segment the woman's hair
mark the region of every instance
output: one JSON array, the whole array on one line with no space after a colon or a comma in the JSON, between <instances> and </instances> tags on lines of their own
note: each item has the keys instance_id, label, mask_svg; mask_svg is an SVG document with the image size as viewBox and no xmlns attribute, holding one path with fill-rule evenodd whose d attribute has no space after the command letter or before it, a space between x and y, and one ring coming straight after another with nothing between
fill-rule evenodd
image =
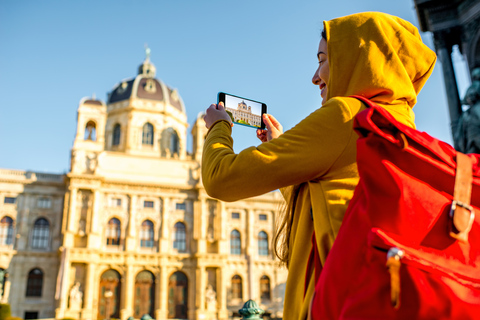
<instances>
[{"instance_id":1,"label":"woman's hair","mask_svg":"<svg viewBox=\"0 0 480 320\"><path fill-rule=\"evenodd\" d=\"M327 40L325 29L323 29L321 33L322 38L326 40Z\"/></svg>"},{"instance_id":2,"label":"woman's hair","mask_svg":"<svg viewBox=\"0 0 480 320\"><path fill-rule=\"evenodd\" d=\"M278 211L283 213L280 219L276 219L277 222L275 235L273 239L273 250L275 254L280 260L280 264L286 266L288 269L289 261L289 245L294 213L296 199L296 195L298 191L298 186L286 187L288 188L283 189L283 194L285 201L284 206Z\"/></svg>"}]
</instances>

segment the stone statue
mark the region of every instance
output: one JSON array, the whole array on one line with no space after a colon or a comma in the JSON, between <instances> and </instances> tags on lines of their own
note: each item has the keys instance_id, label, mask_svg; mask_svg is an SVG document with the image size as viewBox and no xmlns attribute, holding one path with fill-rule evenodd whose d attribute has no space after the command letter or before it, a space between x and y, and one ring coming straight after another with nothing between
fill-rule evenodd
<instances>
[{"instance_id":1,"label":"stone statue","mask_svg":"<svg viewBox=\"0 0 480 320\"><path fill-rule=\"evenodd\" d=\"M74 286L71 288L70 293L70 309L76 310L80 310L82 308L83 294L81 290L80 292L80 283L76 282Z\"/></svg>"},{"instance_id":2,"label":"stone statue","mask_svg":"<svg viewBox=\"0 0 480 320\"><path fill-rule=\"evenodd\" d=\"M454 134L454 139L457 150L463 153L480 153L480 68L475 68L472 72L472 85L468 88L462 103L462 104L470 106L467 110L463 112L458 122L456 131Z\"/></svg>"},{"instance_id":3,"label":"stone statue","mask_svg":"<svg viewBox=\"0 0 480 320\"><path fill-rule=\"evenodd\" d=\"M205 296L206 306L207 310L216 310L217 306L217 302L216 293L213 289L212 285L210 284L206 287Z\"/></svg>"}]
</instances>

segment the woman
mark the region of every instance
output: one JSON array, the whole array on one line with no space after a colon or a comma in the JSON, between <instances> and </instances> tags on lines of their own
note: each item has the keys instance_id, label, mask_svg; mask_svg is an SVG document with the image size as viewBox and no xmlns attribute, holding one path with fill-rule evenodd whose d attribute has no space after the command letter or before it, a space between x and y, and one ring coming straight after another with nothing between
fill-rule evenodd
<instances>
[{"instance_id":1,"label":"woman","mask_svg":"<svg viewBox=\"0 0 480 320\"><path fill-rule=\"evenodd\" d=\"M408 22L396 17L382 13L368 12L351 15L324 22L324 35L320 42L317 54L319 65L311 81L321 89L322 106L307 117L293 128L281 134L281 126L271 117L264 118L268 131L256 133L264 143L256 147L250 147L236 154L232 151L231 122L222 105L210 105L204 118L209 131L204 145L202 169L203 183L209 195L224 201L233 201L257 195L280 188L284 191L289 208L280 227L281 235L277 239L279 258L288 265L289 273L287 281L284 305L284 319L305 319L314 287L314 267L309 259L313 233L320 258L323 265L341 224L346 209L358 180L356 162L356 146L357 134L352 130L353 117L366 107L350 95L362 95L372 100L390 112L396 119L414 128L414 115L412 109L416 102L417 95L431 73L436 59L435 54L422 42L417 29Z\"/></svg>"}]
</instances>

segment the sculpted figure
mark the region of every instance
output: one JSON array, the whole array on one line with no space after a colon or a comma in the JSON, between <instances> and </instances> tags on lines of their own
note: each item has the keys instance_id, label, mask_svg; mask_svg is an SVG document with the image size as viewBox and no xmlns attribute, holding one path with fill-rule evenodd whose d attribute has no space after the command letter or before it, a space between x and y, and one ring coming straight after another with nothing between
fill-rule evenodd
<instances>
[{"instance_id":1,"label":"sculpted figure","mask_svg":"<svg viewBox=\"0 0 480 320\"><path fill-rule=\"evenodd\" d=\"M81 309L82 306L83 294L80 290L80 283L78 282L76 282L74 286L71 288L70 293L70 309Z\"/></svg>"},{"instance_id":2,"label":"sculpted figure","mask_svg":"<svg viewBox=\"0 0 480 320\"><path fill-rule=\"evenodd\" d=\"M216 310L217 302L216 296L216 292L213 289L212 285L209 284L206 289L205 295L205 299L207 308L207 310Z\"/></svg>"},{"instance_id":3,"label":"sculpted figure","mask_svg":"<svg viewBox=\"0 0 480 320\"><path fill-rule=\"evenodd\" d=\"M468 88L464 98L462 104L471 106L467 110L463 112L458 122L456 131L454 134L454 140L458 151L465 153L480 153L480 68L475 68L472 72L472 85Z\"/></svg>"}]
</instances>

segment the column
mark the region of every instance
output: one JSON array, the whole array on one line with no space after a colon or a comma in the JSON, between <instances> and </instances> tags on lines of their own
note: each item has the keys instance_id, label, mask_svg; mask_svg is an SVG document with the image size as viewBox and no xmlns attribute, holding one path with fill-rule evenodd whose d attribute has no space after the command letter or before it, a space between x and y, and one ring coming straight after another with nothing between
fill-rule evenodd
<instances>
[{"instance_id":1,"label":"column","mask_svg":"<svg viewBox=\"0 0 480 320\"><path fill-rule=\"evenodd\" d=\"M94 301L96 295L94 291L95 287L95 276L96 264L91 262L87 264L86 280L85 284L84 297L84 301L83 308L88 312L92 314L93 314L93 299Z\"/></svg>"},{"instance_id":2,"label":"column","mask_svg":"<svg viewBox=\"0 0 480 320\"><path fill-rule=\"evenodd\" d=\"M60 283L60 287L56 290L59 290L58 295L59 303L59 307L54 314L56 314L55 318L60 319L64 318L65 311L67 310L67 305L69 293L68 289L70 285L69 282L70 264L69 253L68 248L63 248L61 265L59 271Z\"/></svg>"},{"instance_id":3,"label":"column","mask_svg":"<svg viewBox=\"0 0 480 320\"><path fill-rule=\"evenodd\" d=\"M77 201L78 189L73 187L69 187L70 193L70 202L68 210L68 214L67 225L66 231L64 239L64 245L67 247L74 247L74 237L76 233L76 228L75 230L77 219Z\"/></svg>"},{"instance_id":4,"label":"column","mask_svg":"<svg viewBox=\"0 0 480 320\"><path fill-rule=\"evenodd\" d=\"M125 284L123 307L124 307L121 311L121 312L120 316L122 320L126 319L131 316L133 316L134 289L135 276L133 267L132 265L128 265L126 269Z\"/></svg>"},{"instance_id":5,"label":"column","mask_svg":"<svg viewBox=\"0 0 480 320\"><path fill-rule=\"evenodd\" d=\"M226 266L221 266L223 267L218 268L217 279L217 303L219 312L218 313L218 318L221 319L228 319L227 300L227 288L229 279L226 276L226 272L225 270Z\"/></svg>"},{"instance_id":6,"label":"column","mask_svg":"<svg viewBox=\"0 0 480 320\"><path fill-rule=\"evenodd\" d=\"M159 319L167 319L168 313L168 271L166 266L165 265L165 261L161 264L160 277L159 300L159 309L156 314L158 320Z\"/></svg>"},{"instance_id":7,"label":"column","mask_svg":"<svg viewBox=\"0 0 480 320\"><path fill-rule=\"evenodd\" d=\"M90 230L87 229L88 241L88 245L87 243L88 248L95 248L97 249L101 247L101 231L99 227L101 218L100 213L100 206L102 194L100 191L96 190L94 192L93 206L90 219Z\"/></svg>"},{"instance_id":8,"label":"column","mask_svg":"<svg viewBox=\"0 0 480 320\"><path fill-rule=\"evenodd\" d=\"M162 219L162 230L160 242L160 252L164 252L165 253L170 251L169 249L169 245L170 241L169 240L170 234L169 229L170 203L170 199L165 197L163 202Z\"/></svg>"},{"instance_id":9,"label":"column","mask_svg":"<svg viewBox=\"0 0 480 320\"><path fill-rule=\"evenodd\" d=\"M252 258L256 256L255 249L256 249L255 242L254 228L255 214L254 210L248 209L247 212L247 231L246 252L248 276L247 282L248 288L248 297L246 300L250 299L254 299L252 287L253 283L253 260Z\"/></svg>"},{"instance_id":10,"label":"column","mask_svg":"<svg viewBox=\"0 0 480 320\"><path fill-rule=\"evenodd\" d=\"M68 220L67 231L69 231L75 234L77 208L76 207L77 198L78 190L77 188L70 187L70 200L69 215Z\"/></svg>"},{"instance_id":11,"label":"column","mask_svg":"<svg viewBox=\"0 0 480 320\"><path fill-rule=\"evenodd\" d=\"M197 310L202 312L205 311L205 290L206 286L205 281L205 267L203 266L197 266L196 271L196 306Z\"/></svg>"},{"instance_id":12,"label":"column","mask_svg":"<svg viewBox=\"0 0 480 320\"><path fill-rule=\"evenodd\" d=\"M137 203L137 199L138 199L137 195L130 195L130 208L128 225L126 239L126 251L135 251L136 247L136 219Z\"/></svg>"},{"instance_id":13,"label":"column","mask_svg":"<svg viewBox=\"0 0 480 320\"><path fill-rule=\"evenodd\" d=\"M448 42L449 38L448 34L444 32L435 32L434 35L435 45L438 57L442 65L443 77L445 84L445 88L447 96L447 100L449 109L450 120L452 135L456 132L458 119L460 118L462 111L454 69L451 56L451 46Z\"/></svg>"},{"instance_id":14,"label":"column","mask_svg":"<svg viewBox=\"0 0 480 320\"><path fill-rule=\"evenodd\" d=\"M219 212L220 218L219 225L221 229L220 232L219 245L219 249L218 253L221 254L228 254L230 253L228 240L229 238L228 231L226 227L227 223L227 214L224 202L218 202L220 203L219 208Z\"/></svg>"}]
</instances>

